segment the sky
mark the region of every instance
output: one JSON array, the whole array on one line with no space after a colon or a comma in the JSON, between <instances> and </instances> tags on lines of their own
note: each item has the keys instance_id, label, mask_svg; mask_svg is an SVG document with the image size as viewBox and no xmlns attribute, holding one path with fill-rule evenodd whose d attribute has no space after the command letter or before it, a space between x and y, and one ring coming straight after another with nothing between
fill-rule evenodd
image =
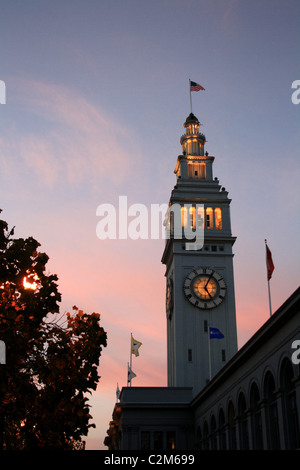
<instances>
[{"instance_id":1,"label":"sky","mask_svg":"<svg viewBox=\"0 0 300 470\"><path fill-rule=\"evenodd\" d=\"M87 449L105 449L103 443L116 399L116 386L126 386L127 364L130 359L130 333L142 344L139 357L133 357L134 386L167 386L165 291L165 269L161 262L165 240L99 239L96 234L98 205L111 204L118 210L119 196L127 196L128 206L138 203L146 205L167 203L176 181L174 173L177 157L181 152L180 137L184 132L183 124L190 111L189 79L200 83L206 90L192 94L193 111L202 124L201 130L207 136L206 151L215 156L214 175L230 193L232 234L237 237L234 247L234 266L238 343L240 348L269 317L268 291L265 258L265 238L272 253L275 269L270 283L273 312L280 307L299 285L299 184L300 105L292 103L292 83L300 78L300 2L296 0L29 0L0 0L0 78L6 85L5 104L0 104L0 205L2 218L15 227L15 237L35 237L49 257L48 271L59 276L59 290L62 295L61 312L71 311L73 304L89 313L98 312L109 341L100 358L100 383L89 400L95 427L86 438Z\"/></svg>"}]
</instances>

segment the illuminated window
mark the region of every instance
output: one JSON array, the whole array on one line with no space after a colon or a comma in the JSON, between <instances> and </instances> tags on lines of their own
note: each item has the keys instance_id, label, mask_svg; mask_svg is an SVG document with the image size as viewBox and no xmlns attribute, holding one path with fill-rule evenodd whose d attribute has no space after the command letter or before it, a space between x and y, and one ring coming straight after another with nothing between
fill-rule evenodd
<instances>
[{"instance_id":1,"label":"illuminated window","mask_svg":"<svg viewBox=\"0 0 300 470\"><path fill-rule=\"evenodd\" d=\"M209 229L213 229L213 209L211 207L206 209L206 228Z\"/></svg>"},{"instance_id":2,"label":"illuminated window","mask_svg":"<svg viewBox=\"0 0 300 470\"><path fill-rule=\"evenodd\" d=\"M191 229L195 229L196 227L196 208L194 207L190 207L189 210L189 224Z\"/></svg>"},{"instance_id":3,"label":"illuminated window","mask_svg":"<svg viewBox=\"0 0 300 470\"><path fill-rule=\"evenodd\" d=\"M205 207L202 206L198 207L197 222L197 224L199 229L203 229L204 227L204 208Z\"/></svg>"},{"instance_id":4,"label":"illuminated window","mask_svg":"<svg viewBox=\"0 0 300 470\"><path fill-rule=\"evenodd\" d=\"M206 178L206 167L205 163L200 163L200 178L206 179L204 178Z\"/></svg>"},{"instance_id":5,"label":"illuminated window","mask_svg":"<svg viewBox=\"0 0 300 470\"><path fill-rule=\"evenodd\" d=\"M182 208L181 206L181 213L182 227L188 226L187 225L187 216L188 216L187 212L187 208L183 206Z\"/></svg>"},{"instance_id":6,"label":"illuminated window","mask_svg":"<svg viewBox=\"0 0 300 470\"><path fill-rule=\"evenodd\" d=\"M197 179L199 176L199 163L194 163L194 175Z\"/></svg>"},{"instance_id":7,"label":"illuminated window","mask_svg":"<svg viewBox=\"0 0 300 470\"><path fill-rule=\"evenodd\" d=\"M222 230L222 215L221 208L215 208L215 225L217 230Z\"/></svg>"},{"instance_id":8,"label":"illuminated window","mask_svg":"<svg viewBox=\"0 0 300 470\"><path fill-rule=\"evenodd\" d=\"M175 448L175 432L173 431L168 431L167 434L167 450L174 450Z\"/></svg>"}]
</instances>

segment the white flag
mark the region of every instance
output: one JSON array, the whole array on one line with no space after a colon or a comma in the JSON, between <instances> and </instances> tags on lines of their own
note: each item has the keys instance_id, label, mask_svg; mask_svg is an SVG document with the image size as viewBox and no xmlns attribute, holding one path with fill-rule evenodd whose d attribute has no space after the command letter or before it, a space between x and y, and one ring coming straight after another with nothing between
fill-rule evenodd
<instances>
[{"instance_id":1,"label":"white flag","mask_svg":"<svg viewBox=\"0 0 300 470\"><path fill-rule=\"evenodd\" d=\"M131 342L131 353L135 355L135 356L139 356L139 350L138 352L139 347L143 344L142 343L136 340L132 337Z\"/></svg>"},{"instance_id":2,"label":"white flag","mask_svg":"<svg viewBox=\"0 0 300 470\"><path fill-rule=\"evenodd\" d=\"M136 375L131 369L128 363L128 382L132 381L130 380L133 379L135 376L136 378Z\"/></svg>"}]
</instances>

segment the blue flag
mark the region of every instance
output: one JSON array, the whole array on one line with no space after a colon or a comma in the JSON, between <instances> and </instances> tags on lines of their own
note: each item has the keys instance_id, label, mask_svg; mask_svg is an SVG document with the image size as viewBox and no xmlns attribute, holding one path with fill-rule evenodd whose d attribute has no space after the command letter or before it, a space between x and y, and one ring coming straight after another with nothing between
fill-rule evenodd
<instances>
[{"instance_id":1,"label":"blue flag","mask_svg":"<svg viewBox=\"0 0 300 470\"><path fill-rule=\"evenodd\" d=\"M224 338L224 336L220 331L219 329L210 327L209 330L210 335L210 339L219 339Z\"/></svg>"}]
</instances>

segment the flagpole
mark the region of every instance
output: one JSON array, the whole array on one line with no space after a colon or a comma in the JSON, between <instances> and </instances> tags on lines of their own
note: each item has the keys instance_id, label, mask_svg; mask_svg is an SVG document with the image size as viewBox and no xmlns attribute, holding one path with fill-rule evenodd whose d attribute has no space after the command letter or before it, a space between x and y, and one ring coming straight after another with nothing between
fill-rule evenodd
<instances>
[{"instance_id":1,"label":"flagpole","mask_svg":"<svg viewBox=\"0 0 300 470\"><path fill-rule=\"evenodd\" d=\"M272 316L272 312L271 301L270 286L270 282L268 279L268 289L269 303L270 317Z\"/></svg>"},{"instance_id":2,"label":"flagpole","mask_svg":"<svg viewBox=\"0 0 300 470\"><path fill-rule=\"evenodd\" d=\"M191 81L189 78L189 84L190 98L190 102L191 114L192 112L192 105L191 90Z\"/></svg>"},{"instance_id":3,"label":"flagpole","mask_svg":"<svg viewBox=\"0 0 300 470\"><path fill-rule=\"evenodd\" d=\"M131 380L132 364L132 334L131 332L130 345L130 388L131 386Z\"/></svg>"},{"instance_id":4,"label":"flagpole","mask_svg":"<svg viewBox=\"0 0 300 470\"><path fill-rule=\"evenodd\" d=\"M211 371L211 348L210 331L210 327L208 323L208 345L209 361L209 380L211 380L211 374L212 376Z\"/></svg>"},{"instance_id":5,"label":"flagpole","mask_svg":"<svg viewBox=\"0 0 300 470\"><path fill-rule=\"evenodd\" d=\"M270 284L270 279L267 280L268 284L268 293L269 303L269 307L270 317L272 316L272 312L271 299ZM265 238L265 244L267 248L267 241Z\"/></svg>"}]
</instances>

